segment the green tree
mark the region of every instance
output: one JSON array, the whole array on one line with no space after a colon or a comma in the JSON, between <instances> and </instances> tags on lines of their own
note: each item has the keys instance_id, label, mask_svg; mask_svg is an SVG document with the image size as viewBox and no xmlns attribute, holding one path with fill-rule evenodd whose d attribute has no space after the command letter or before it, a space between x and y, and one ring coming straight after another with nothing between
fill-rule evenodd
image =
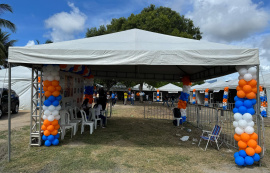
<instances>
[{"instance_id":1,"label":"green tree","mask_svg":"<svg viewBox=\"0 0 270 173\"><path fill-rule=\"evenodd\" d=\"M4 67L8 67L7 66L8 50L9 46L13 46L14 44L17 40L10 40L10 34L6 32L2 32L1 28L0 30L0 64L4 66Z\"/></svg>"},{"instance_id":2,"label":"green tree","mask_svg":"<svg viewBox=\"0 0 270 173\"><path fill-rule=\"evenodd\" d=\"M8 20L1 18L0 19L0 27L4 27L9 29L13 32L17 31L16 30L16 28L15 24ZM7 11L13 13L12 7L7 4L0 4L0 14L2 14Z\"/></svg>"}]
</instances>

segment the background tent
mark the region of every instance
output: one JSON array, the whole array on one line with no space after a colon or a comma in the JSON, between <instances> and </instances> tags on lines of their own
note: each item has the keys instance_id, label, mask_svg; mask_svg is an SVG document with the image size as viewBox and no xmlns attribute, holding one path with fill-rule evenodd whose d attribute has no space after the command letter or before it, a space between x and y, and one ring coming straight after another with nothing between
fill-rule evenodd
<instances>
[{"instance_id":1,"label":"background tent","mask_svg":"<svg viewBox=\"0 0 270 173\"><path fill-rule=\"evenodd\" d=\"M12 67L11 84L11 89L15 91L19 97L20 103L19 108L23 110L30 110L31 108L31 86L32 70L29 68L21 66L16 66L18 67ZM2 87L8 88L8 69L3 69L1 70L0 71L0 88L4 88Z\"/></svg>"},{"instance_id":2,"label":"background tent","mask_svg":"<svg viewBox=\"0 0 270 173\"><path fill-rule=\"evenodd\" d=\"M143 86L142 91L157 91L155 90L157 89L152 86L146 83L143 83ZM131 89L135 91L141 91L139 90L140 84L136 84L138 85L133 86Z\"/></svg>"},{"instance_id":3,"label":"background tent","mask_svg":"<svg viewBox=\"0 0 270 173\"><path fill-rule=\"evenodd\" d=\"M173 84L169 83L170 84L167 84L159 88L160 91L167 91L169 93L177 93L183 90L182 89L182 88Z\"/></svg>"}]
</instances>

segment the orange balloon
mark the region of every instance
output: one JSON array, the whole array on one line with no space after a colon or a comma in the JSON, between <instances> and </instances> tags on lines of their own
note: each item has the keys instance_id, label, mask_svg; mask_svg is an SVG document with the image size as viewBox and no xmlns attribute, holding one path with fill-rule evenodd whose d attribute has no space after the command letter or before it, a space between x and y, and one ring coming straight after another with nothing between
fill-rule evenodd
<instances>
[{"instance_id":1,"label":"orange balloon","mask_svg":"<svg viewBox=\"0 0 270 173\"><path fill-rule=\"evenodd\" d=\"M44 86L49 87L51 85L51 81L45 80L43 83Z\"/></svg>"},{"instance_id":2,"label":"orange balloon","mask_svg":"<svg viewBox=\"0 0 270 173\"><path fill-rule=\"evenodd\" d=\"M208 98L205 98L205 101L208 101Z\"/></svg>"},{"instance_id":3,"label":"orange balloon","mask_svg":"<svg viewBox=\"0 0 270 173\"><path fill-rule=\"evenodd\" d=\"M44 86L43 87L43 91L46 91L44 92L48 91L48 87Z\"/></svg>"},{"instance_id":4,"label":"orange balloon","mask_svg":"<svg viewBox=\"0 0 270 173\"><path fill-rule=\"evenodd\" d=\"M50 133L53 135L57 135L58 131L59 130L54 130Z\"/></svg>"},{"instance_id":5,"label":"orange balloon","mask_svg":"<svg viewBox=\"0 0 270 173\"><path fill-rule=\"evenodd\" d=\"M54 126L58 124L58 120L54 119L54 120L50 123Z\"/></svg>"},{"instance_id":6,"label":"orange balloon","mask_svg":"<svg viewBox=\"0 0 270 173\"><path fill-rule=\"evenodd\" d=\"M250 139L252 139L256 141L258 139L258 135L254 132L255 133L250 134Z\"/></svg>"},{"instance_id":7,"label":"orange balloon","mask_svg":"<svg viewBox=\"0 0 270 173\"><path fill-rule=\"evenodd\" d=\"M249 134L245 133L242 133L241 136L241 140L244 141L248 141L250 138Z\"/></svg>"},{"instance_id":8,"label":"orange balloon","mask_svg":"<svg viewBox=\"0 0 270 173\"><path fill-rule=\"evenodd\" d=\"M54 126L53 125L49 125L47 128L47 131L48 129L51 133L54 129Z\"/></svg>"},{"instance_id":9,"label":"orange balloon","mask_svg":"<svg viewBox=\"0 0 270 173\"><path fill-rule=\"evenodd\" d=\"M49 91L46 91L44 95L46 96L44 97L49 97L53 94Z\"/></svg>"},{"instance_id":10,"label":"orange balloon","mask_svg":"<svg viewBox=\"0 0 270 173\"><path fill-rule=\"evenodd\" d=\"M60 65L60 69L65 69L67 66L68 65L60 64L59 67Z\"/></svg>"},{"instance_id":11,"label":"orange balloon","mask_svg":"<svg viewBox=\"0 0 270 173\"><path fill-rule=\"evenodd\" d=\"M250 85L246 85L243 87L243 91L246 93L250 93L252 91L252 87Z\"/></svg>"},{"instance_id":12,"label":"orange balloon","mask_svg":"<svg viewBox=\"0 0 270 173\"><path fill-rule=\"evenodd\" d=\"M248 84L252 87L256 87L257 85L257 81L253 79L248 82Z\"/></svg>"},{"instance_id":13,"label":"orange balloon","mask_svg":"<svg viewBox=\"0 0 270 173\"><path fill-rule=\"evenodd\" d=\"M59 85L55 87L56 89L56 91L61 91L61 85L60 87Z\"/></svg>"},{"instance_id":14,"label":"orange balloon","mask_svg":"<svg viewBox=\"0 0 270 173\"><path fill-rule=\"evenodd\" d=\"M52 94L55 90L55 87L51 85L51 86L48 87L48 91L52 92Z\"/></svg>"},{"instance_id":15,"label":"orange balloon","mask_svg":"<svg viewBox=\"0 0 270 173\"><path fill-rule=\"evenodd\" d=\"M241 136L235 133L234 135L234 139L237 141L240 141L241 140Z\"/></svg>"},{"instance_id":16,"label":"orange balloon","mask_svg":"<svg viewBox=\"0 0 270 173\"><path fill-rule=\"evenodd\" d=\"M60 92L58 91L54 91L52 94L53 96L58 97L60 94Z\"/></svg>"},{"instance_id":17,"label":"orange balloon","mask_svg":"<svg viewBox=\"0 0 270 173\"><path fill-rule=\"evenodd\" d=\"M257 147L255 149L255 153L261 153L262 149L258 144Z\"/></svg>"},{"instance_id":18,"label":"orange balloon","mask_svg":"<svg viewBox=\"0 0 270 173\"><path fill-rule=\"evenodd\" d=\"M225 87L224 90L224 91L228 91L229 89L229 87Z\"/></svg>"},{"instance_id":19,"label":"orange balloon","mask_svg":"<svg viewBox=\"0 0 270 173\"><path fill-rule=\"evenodd\" d=\"M246 150L245 150L247 155L249 156L253 156L255 154L255 150L252 148L251 147L247 147Z\"/></svg>"},{"instance_id":20,"label":"orange balloon","mask_svg":"<svg viewBox=\"0 0 270 173\"><path fill-rule=\"evenodd\" d=\"M239 86L237 86L236 89L238 91L239 91L243 89Z\"/></svg>"},{"instance_id":21,"label":"orange balloon","mask_svg":"<svg viewBox=\"0 0 270 173\"><path fill-rule=\"evenodd\" d=\"M252 93L253 91L256 95L257 93L257 87L253 87L255 88L252 88Z\"/></svg>"},{"instance_id":22,"label":"orange balloon","mask_svg":"<svg viewBox=\"0 0 270 173\"><path fill-rule=\"evenodd\" d=\"M54 129L58 130L60 127L60 125L58 124L54 126Z\"/></svg>"},{"instance_id":23,"label":"orange balloon","mask_svg":"<svg viewBox=\"0 0 270 173\"><path fill-rule=\"evenodd\" d=\"M244 91L242 90L238 91L237 92L237 96L240 98L244 98L246 95Z\"/></svg>"},{"instance_id":24,"label":"orange balloon","mask_svg":"<svg viewBox=\"0 0 270 173\"><path fill-rule=\"evenodd\" d=\"M242 87L248 84L247 83L244 79L241 79L241 81L240 79L238 83L240 87Z\"/></svg>"},{"instance_id":25,"label":"orange balloon","mask_svg":"<svg viewBox=\"0 0 270 173\"><path fill-rule=\"evenodd\" d=\"M45 136L49 136L51 134L49 130L45 130L44 133Z\"/></svg>"},{"instance_id":26,"label":"orange balloon","mask_svg":"<svg viewBox=\"0 0 270 173\"><path fill-rule=\"evenodd\" d=\"M239 148L246 148L247 147L247 143L241 140L237 142L239 143L238 144Z\"/></svg>"},{"instance_id":27,"label":"orange balloon","mask_svg":"<svg viewBox=\"0 0 270 173\"><path fill-rule=\"evenodd\" d=\"M255 140L251 139L247 142L247 144L248 146L254 148L256 148L257 144L257 142Z\"/></svg>"},{"instance_id":28,"label":"orange balloon","mask_svg":"<svg viewBox=\"0 0 270 173\"><path fill-rule=\"evenodd\" d=\"M246 93L246 97L249 99L255 99L256 98L256 94L252 92L251 92L247 94Z\"/></svg>"},{"instance_id":29,"label":"orange balloon","mask_svg":"<svg viewBox=\"0 0 270 173\"><path fill-rule=\"evenodd\" d=\"M57 86L59 85L59 81L55 80L53 80L52 83L52 85L56 87Z\"/></svg>"},{"instance_id":30,"label":"orange balloon","mask_svg":"<svg viewBox=\"0 0 270 173\"><path fill-rule=\"evenodd\" d=\"M51 122L50 121L46 119L45 121L44 119L43 125L47 126L51 125Z\"/></svg>"},{"instance_id":31,"label":"orange balloon","mask_svg":"<svg viewBox=\"0 0 270 173\"><path fill-rule=\"evenodd\" d=\"M43 131L47 130L47 127L44 125L42 125L41 128Z\"/></svg>"}]
</instances>

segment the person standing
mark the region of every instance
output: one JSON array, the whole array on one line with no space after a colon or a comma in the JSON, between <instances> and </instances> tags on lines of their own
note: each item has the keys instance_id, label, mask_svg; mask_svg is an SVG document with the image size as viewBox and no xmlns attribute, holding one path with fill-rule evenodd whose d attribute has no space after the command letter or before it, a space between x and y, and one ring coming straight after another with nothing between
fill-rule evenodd
<instances>
[{"instance_id":1,"label":"person standing","mask_svg":"<svg viewBox=\"0 0 270 173\"><path fill-rule=\"evenodd\" d=\"M124 105L126 105L128 95L126 91L124 93Z\"/></svg>"},{"instance_id":2,"label":"person standing","mask_svg":"<svg viewBox=\"0 0 270 173\"><path fill-rule=\"evenodd\" d=\"M163 98L163 106L166 102L168 107L169 107L168 100L168 94L166 94Z\"/></svg>"},{"instance_id":3,"label":"person standing","mask_svg":"<svg viewBox=\"0 0 270 173\"><path fill-rule=\"evenodd\" d=\"M171 107L176 107L174 105L175 99L175 95L172 95L171 98Z\"/></svg>"},{"instance_id":4,"label":"person standing","mask_svg":"<svg viewBox=\"0 0 270 173\"><path fill-rule=\"evenodd\" d=\"M132 92L131 95L131 105L134 105L134 101L135 95L134 97L134 92Z\"/></svg>"},{"instance_id":5,"label":"person standing","mask_svg":"<svg viewBox=\"0 0 270 173\"><path fill-rule=\"evenodd\" d=\"M115 96L114 92L112 92L111 98L112 104L113 107L115 103Z\"/></svg>"}]
</instances>

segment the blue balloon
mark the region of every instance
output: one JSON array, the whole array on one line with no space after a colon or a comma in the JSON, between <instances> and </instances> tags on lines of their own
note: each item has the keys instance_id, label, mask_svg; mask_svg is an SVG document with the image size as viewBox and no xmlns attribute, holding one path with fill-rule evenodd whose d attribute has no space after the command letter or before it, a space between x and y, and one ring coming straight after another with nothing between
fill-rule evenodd
<instances>
[{"instance_id":1,"label":"blue balloon","mask_svg":"<svg viewBox=\"0 0 270 173\"><path fill-rule=\"evenodd\" d=\"M234 100L235 102L239 100L240 99L236 96L235 95Z\"/></svg>"},{"instance_id":2,"label":"blue balloon","mask_svg":"<svg viewBox=\"0 0 270 173\"><path fill-rule=\"evenodd\" d=\"M197 96L195 95L197 94L193 94L193 97Z\"/></svg>"},{"instance_id":3,"label":"blue balloon","mask_svg":"<svg viewBox=\"0 0 270 173\"><path fill-rule=\"evenodd\" d=\"M238 108L244 105L242 101L236 101L235 103L235 107Z\"/></svg>"},{"instance_id":4,"label":"blue balloon","mask_svg":"<svg viewBox=\"0 0 270 173\"><path fill-rule=\"evenodd\" d=\"M48 140L45 141L45 146L49 147L50 145L51 147L51 142Z\"/></svg>"},{"instance_id":5,"label":"blue balloon","mask_svg":"<svg viewBox=\"0 0 270 173\"><path fill-rule=\"evenodd\" d=\"M48 100L51 102L52 102L56 99L55 98L54 96L50 96L49 98L48 96Z\"/></svg>"},{"instance_id":6,"label":"blue balloon","mask_svg":"<svg viewBox=\"0 0 270 173\"><path fill-rule=\"evenodd\" d=\"M253 115L255 114L255 112L254 108L249 108L248 110L247 108L247 113L251 113L249 114Z\"/></svg>"},{"instance_id":7,"label":"blue balloon","mask_svg":"<svg viewBox=\"0 0 270 173\"><path fill-rule=\"evenodd\" d=\"M253 160L257 162L258 161L260 160L260 155L256 153L255 153L253 157Z\"/></svg>"},{"instance_id":8,"label":"blue balloon","mask_svg":"<svg viewBox=\"0 0 270 173\"><path fill-rule=\"evenodd\" d=\"M42 138L42 140L46 141L47 140L47 136L43 135Z\"/></svg>"},{"instance_id":9,"label":"blue balloon","mask_svg":"<svg viewBox=\"0 0 270 173\"><path fill-rule=\"evenodd\" d=\"M238 113L238 111L239 113L238 108L234 108L233 111L233 113Z\"/></svg>"},{"instance_id":10,"label":"blue balloon","mask_svg":"<svg viewBox=\"0 0 270 173\"><path fill-rule=\"evenodd\" d=\"M239 166L243 166L245 162L244 158L239 156L235 158L235 163Z\"/></svg>"},{"instance_id":11,"label":"blue balloon","mask_svg":"<svg viewBox=\"0 0 270 173\"><path fill-rule=\"evenodd\" d=\"M244 102L244 106L247 108L251 108L252 106L252 101L250 100L245 100Z\"/></svg>"},{"instance_id":12,"label":"blue balloon","mask_svg":"<svg viewBox=\"0 0 270 173\"><path fill-rule=\"evenodd\" d=\"M58 145L59 144L59 140L58 139L54 139L52 143L54 145Z\"/></svg>"},{"instance_id":13,"label":"blue balloon","mask_svg":"<svg viewBox=\"0 0 270 173\"><path fill-rule=\"evenodd\" d=\"M252 105L255 105L257 101L255 100L257 99L251 99Z\"/></svg>"},{"instance_id":14,"label":"blue balloon","mask_svg":"<svg viewBox=\"0 0 270 173\"><path fill-rule=\"evenodd\" d=\"M238 112L242 114L242 115L246 113L247 113L247 108L244 106L240 106L238 110L240 111Z\"/></svg>"},{"instance_id":15,"label":"blue balloon","mask_svg":"<svg viewBox=\"0 0 270 173\"><path fill-rule=\"evenodd\" d=\"M237 152L234 153L234 158L239 157L239 153Z\"/></svg>"},{"instance_id":16,"label":"blue balloon","mask_svg":"<svg viewBox=\"0 0 270 173\"><path fill-rule=\"evenodd\" d=\"M60 94L57 98L56 96L56 100L60 101L62 98L62 96Z\"/></svg>"},{"instance_id":17,"label":"blue balloon","mask_svg":"<svg viewBox=\"0 0 270 173\"><path fill-rule=\"evenodd\" d=\"M56 107L57 106L59 105L59 101L57 100L56 100L51 104Z\"/></svg>"},{"instance_id":18,"label":"blue balloon","mask_svg":"<svg viewBox=\"0 0 270 173\"><path fill-rule=\"evenodd\" d=\"M223 98L227 99L228 97L228 95L223 95Z\"/></svg>"},{"instance_id":19,"label":"blue balloon","mask_svg":"<svg viewBox=\"0 0 270 173\"><path fill-rule=\"evenodd\" d=\"M226 110L227 108L227 106L223 106L223 110Z\"/></svg>"},{"instance_id":20,"label":"blue balloon","mask_svg":"<svg viewBox=\"0 0 270 173\"><path fill-rule=\"evenodd\" d=\"M44 103L45 106L50 106L52 104L49 100L45 100Z\"/></svg>"},{"instance_id":21,"label":"blue balloon","mask_svg":"<svg viewBox=\"0 0 270 173\"><path fill-rule=\"evenodd\" d=\"M53 141L55 139L53 135L49 135L47 139L50 141Z\"/></svg>"},{"instance_id":22,"label":"blue balloon","mask_svg":"<svg viewBox=\"0 0 270 173\"><path fill-rule=\"evenodd\" d=\"M255 162L254 161L253 157L249 156L248 156L246 157L245 158L245 162L247 165L251 165Z\"/></svg>"},{"instance_id":23,"label":"blue balloon","mask_svg":"<svg viewBox=\"0 0 270 173\"><path fill-rule=\"evenodd\" d=\"M246 150L241 150L237 153L239 153L239 156L244 157L248 156L247 155L245 151Z\"/></svg>"},{"instance_id":24,"label":"blue balloon","mask_svg":"<svg viewBox=\"0 0 270 173\"><path fill-rule=\"evenodd\" d=\"M54 136L55 139L57 139L61 136L60 135L58 132L57 135Z\"/></svg>"},{"instance_id":25,"label":"blue balloon","mask_svg":"<svg viewBox=\"0 0 270 173\"><path fill-rule=\"evenodd\" d=\"M208 95L205 95L205 98L208 98Z\"/></svg>"}]
</instances>

